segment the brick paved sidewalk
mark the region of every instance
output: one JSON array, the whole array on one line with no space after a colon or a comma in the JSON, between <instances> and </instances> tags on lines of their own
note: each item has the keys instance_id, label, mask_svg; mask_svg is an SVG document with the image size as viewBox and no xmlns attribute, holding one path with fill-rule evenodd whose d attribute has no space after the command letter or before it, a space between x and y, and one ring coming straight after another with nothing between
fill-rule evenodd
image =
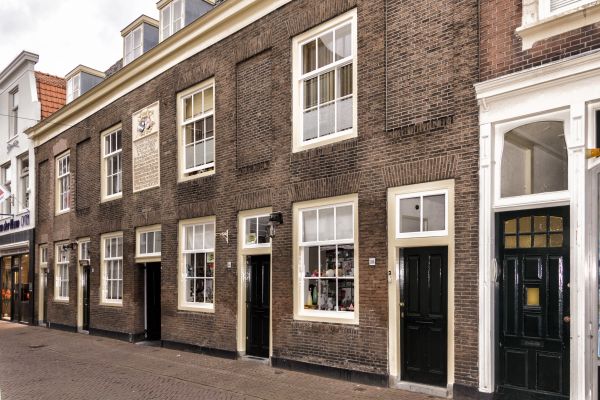
<instances>
[{"instance_id":1,"label":"brick paved sidewalk","mask_svg":"<svg viewBox=\"0 0 600 400\"><path fill-rule=\"evenodd\" d=\"M405 392L394 389L379 388L278 369L262 364L249 361L230 360L154 347L142 346L105 338L14 324L0 321L0 391L2 400L36 399L99 399L104 400L133 399L211 399L226 400L249 399L294 399L309 400L326 399L330 400L369 399L424 400L432 397Z\"/></svg>"}]
</instances>

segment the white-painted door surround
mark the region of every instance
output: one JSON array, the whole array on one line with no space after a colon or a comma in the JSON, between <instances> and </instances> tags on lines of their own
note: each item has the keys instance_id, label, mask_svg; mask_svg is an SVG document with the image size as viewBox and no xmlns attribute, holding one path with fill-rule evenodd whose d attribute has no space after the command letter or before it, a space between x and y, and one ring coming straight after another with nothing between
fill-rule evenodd
<instances>
[{"instance_id":1,"label":"white-painted door surround","mask_svg":"<svg viewBox=\"0 0 600 400\"><path fill-rule=\"evenodd\" d=\"M476 89L480 107L480 203L479 350L479 391L491 394L495 389L495 348L497 337L494 319L496 299L495 282L497 268L495 256L494 215L501 211L570 205L570 258L571 284L570 305L571 309L570 398L575 400L596 400L595 373L597 366L597 313L598 307L597 276L597 223L591 223L597 215L597 173L599 161L585 159L585 147L596 147L592 115L593 105L600 100L600 53L566 59L477 84ZM504 135L515 127L537 121L562 121L568 157L568 190L504 198L500 196L500 173Z\"/></svg>"}]
</instances>

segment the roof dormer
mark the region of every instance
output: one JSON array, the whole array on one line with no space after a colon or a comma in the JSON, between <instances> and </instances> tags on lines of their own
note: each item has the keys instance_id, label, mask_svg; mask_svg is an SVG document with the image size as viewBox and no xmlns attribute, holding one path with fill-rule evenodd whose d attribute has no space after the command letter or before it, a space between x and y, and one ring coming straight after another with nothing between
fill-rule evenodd
<instances>
[{"instance_id":1,"label":"roof dormer","mask_svg":"<svg viewBox=\"0 0 600 400\"><path fill-rule=\"evenodd\" d=\"M160 41L164 40L209 11L215 6L216 0L161 0L156 4L160 14Z\"/></svg>"},{"instance_id":2,"label":"roof dormer","mask_svg":"<svg viewBox=\"0 0 600 400\"><path fill-rule=\"evenodd\" d=\"M128 64L158 44L159 34L159 22L156 20L145 15L142 15L121 31L124 43L123 44L123 66Z\"/></svg>"},{"instance_id":3,"label":"roof dormer","mask_svg":"<svg viewBox=\"0 0 600 400\"><path fill-rule=\"evenodd\" d=\"M82 65L80 65L66 75L67 87L67 103L69 103L85 93L101 82L105 77L104 73Z\"/></svg>"}]
</instances>

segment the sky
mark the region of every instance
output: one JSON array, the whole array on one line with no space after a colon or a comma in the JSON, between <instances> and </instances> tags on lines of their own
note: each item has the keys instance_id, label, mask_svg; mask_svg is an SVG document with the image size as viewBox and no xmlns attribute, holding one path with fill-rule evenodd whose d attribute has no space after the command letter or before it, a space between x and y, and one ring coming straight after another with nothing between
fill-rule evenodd
<instances>
[{"instance_id":1,"label":"sky","mask_svg":"<svg viewBox=\"0 0 600 400\"><path fill-rule=\"evenodd\" d=\"M22 51L27 50L40 56L35 70L60 76L64 76L74 68L80 64L102 71L106 70L122 57L122 38L119 32L143 13L158 20L157 0L0 0L0 72Z\"/></svg>"}]
</instances>

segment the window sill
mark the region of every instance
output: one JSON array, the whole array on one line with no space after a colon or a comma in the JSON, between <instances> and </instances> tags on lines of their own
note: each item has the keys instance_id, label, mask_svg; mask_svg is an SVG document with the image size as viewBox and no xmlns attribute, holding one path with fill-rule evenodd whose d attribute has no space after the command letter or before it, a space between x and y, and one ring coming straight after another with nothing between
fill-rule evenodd
<instances>
[{"instance_id":1,"label":"window sill","mask_svg":"<svg viewBox=\"0 0 600 400\"><path fill-rule=\"evenodd\" d=\"M54 298L54 303L68 304L69 302L69 298Z\"/></svg>"},{"instance_id":2,"label":"window sill","mask_svg":"<svg viewBox=\"0 0 600 400\"><path fill-rule=\"evenodd\" d=\"M142 263L157 262L161 262L161 256L160 254L157 254L153 255L147 255L149 256L143 255L136 255L135 259L136 263Z\"/></svg>"},{"instance_id":3,"label":"window sill","mask_svg":"<svg viewBox=\"0 0 600 400\"><path fill-rule=\"evenodd\" d=\"M318 311L309 311L303 310L294 316L294 320L314 322L333 323L346 324L357 325L359 324L357 311L352 312Z\"/></svg>"},{"instance_id":4,"label":"window sill","mask_svg":"<svg viewBox=\"0 0 600 400\"><path fill-rule=\"evenodd\" d=\"M524 25L516 29L516 33L522 38L522 49L525 50L531 49L536 42L585 26L600 22L600 1L586 4L574 9L569 10L562 13L550 16L527 25Z\"/></svg>"},{"instance_id":5,"label":"window sill","mask_svg":"<svg viewBox=\"0 0 600 400\"><path fill-rule=\"evenodd\" d=\"M493 209L498 210L508 210L506 211L529 206L529 208L535 207L539 207L543 205L550 206L554 205L557 206L567 204L570 202L570 194L568 190L564 191L550 192L527 195L508 197L497 199L495 200Z\"/></svg>"},{"instance_id":6,"label":"window sill","mask_svg":"<svg viewBox=\"0 0 600 400\"><path fill-rule=\"evenodd\" d=\"M178 311L203 312L202 313L215 313L214 304L198 305L192 305L188 303L189 304L183 304L178 306Z\"/></svg>"},{"instance_id":7,"label":"window sill","mask_svg":"<svg viewBox=\"0 0 600 400\"><path fill-rule=\"evenodd\" d=\"M116 307L120 308L123 307L123 302L121 301L114 301L102 300L100 303L101 306L112 307Z\"/></svg>"},{"instance_id":8,"label":"window sill","mask_svg":"<svg viewBox=\"0 0 600 400\"><path fill-rule=\"evenodd\" d=\"M292 151L293 153L297 153L303 151L315 148L324 146L357 137L357 129L349 129L347 130L332 134L318 138L305 142L299 142L295 140ZM302 133L298 132L294 135L299 135Z\"/></svg>"},{"instance_id":9,"label":"window sill","mask_svg":"<svg viewBox=\"0 0 600 400\"><path fill-rule=\"evenodd\" d=\"M103 203L111 201L120 199L123 197L122 192L120 193L108 196L105 196L101 198L101 203Z\"/></svg>"},{"instance_id":10,"label":"window sill","mask_svg":"<svg viewBox=\"0 0 600 400\"><path fill-rule=\"evenodd\" d=\"M180 175L179 179L179 183L188 181L213 175L215 174L215 169L213 166L210 170L202 172L198 171L198 173L194 174L193 175L193 171L191 172L184 172Z\"/></svg>"},{"instance_id":11,"label":"window sill","mask_svg":"<svg viewBox=\"0 0 600 400\"><path fill-rule=\"evenodd\" d=\"M55 212L55 216L57 216L69 213L70 211L70 207L69 209L58 211Z\"/></svg>"}]
</instances>

